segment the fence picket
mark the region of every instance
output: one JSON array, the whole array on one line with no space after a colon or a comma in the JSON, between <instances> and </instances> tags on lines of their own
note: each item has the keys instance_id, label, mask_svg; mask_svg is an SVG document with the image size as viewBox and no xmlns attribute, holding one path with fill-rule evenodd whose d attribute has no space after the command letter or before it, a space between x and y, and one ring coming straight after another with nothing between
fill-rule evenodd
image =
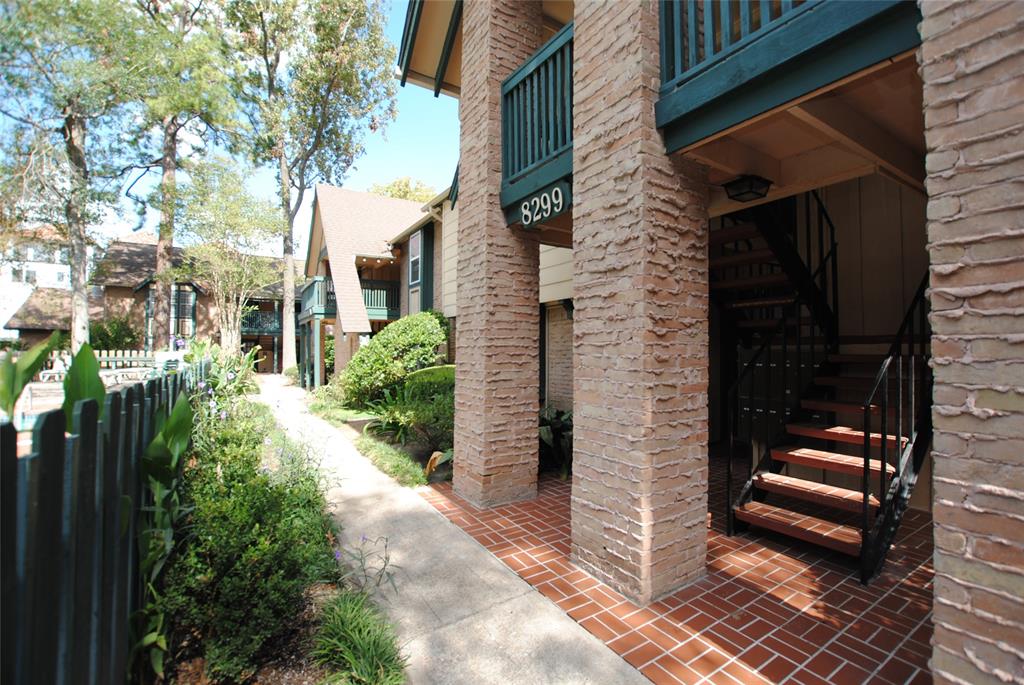
<instances>
[{"instance_id":1,"label":"fence picket","mask_svg":"<svg viewBox=\"0 0 1024 685\"><path fill-rule=\"evenodd\" d=\"M96 599L94 595L95 555L97 535L97 519L95 515L97 460L102 453L98 417L98 406L94 400L86 400L76 404L73 427L78 439L76 494L73 518L76 528L74 533L77 543L74 555L74 578L72 590L74 600L71 627L72 648L71 657L71 672L79 682L95 683L90 656L90 646L93 640L92 622Z\"/></svg>"},{"instance_id":2,"label":"fence picket","mask_svg":"<svg viewBox=\"0 0 1024 685\"><path fill-rule=\"evenodd\" d=\"M0 537L4 541L0 548L0 593L4 598L15 597L17 589L15 555L17 530L16 525L18 508L16 486L18 473L17 452L17 434L12 423L5 423L0 426ZM16 630L16 610L6 605L0 615L0 632L4 636L0 643L0 682L7 683L14 682L15 646L17 641Z\"/></svg>"}]
</instances>

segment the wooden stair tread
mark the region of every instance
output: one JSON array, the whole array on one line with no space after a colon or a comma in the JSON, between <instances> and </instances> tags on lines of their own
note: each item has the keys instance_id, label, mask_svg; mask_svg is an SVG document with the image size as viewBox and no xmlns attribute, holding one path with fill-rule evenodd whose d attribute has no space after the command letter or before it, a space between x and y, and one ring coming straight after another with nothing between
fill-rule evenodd
<instances>
[{"instance_id":1,"label":"wooden stair tread","mask_svg":"<svg viewBox=\"0 0 1024 685\"><path fill-rule=\"evenodd\" d=\"M742 329L766 329L770 330L775 328L779 325L780 319L749 319L736 322L736 327ZM791 325L795 326L795 322Z\"/></svg>"},{"instance_id":2,"label":"wooden stair tread","mask_svg":"<svg viewBox=\"0 0 1024 685\"><path fill-rule=\"evenodd\" d=\"M830 412L845 414L854 414L861 415L863 408L862 403L831 400L815 399L804 399L800 401L802 408L813 411ZM869 411L874 415L879 415L881 412L881 407L877 404L870 404ZM894 416L896 412L896 408L890 405L889 413Z\"/></svg>"},{"instance_id":3,"label":"wooden stair tread","mask_svg":"<svg viewBox=\"0 0 1024 685\"><path fill-rule=\"evenodd\" d=\"M859 556L861 545L861 534L859 530L851 526L833 523L817 517L797 513L781 508L757 502L749 502L733 510L736 518L749 524L763 528L853 556Z\"/></svg>"},{"instance_id":4,"label":"wooden stair tread","mask_svg":"<svg viewBox=\"0 0 1024 685\"><path fill-rule=\"evenodd\" d=\"M844 376L825 375L814 377L814 385L824 386L870 390L876 380L875 377L843 375ZM894 389L895 383L890 380L890 387Z\"/></svg>"},{"instance_id":5,"label":"wooden stair tread","mask_svg":"<svg viewBox=\"0 0 1024 685\"><path fill-rule=\"evenodd\" d=\"M724 305L726 309L740 309L783 306L791 304L797 300L792 296L781 296L779 297L771 297L747 299L730 302Z\"/></svg>"},{"instance_id":6,"label":"wooden stair tread","mask_svg":"<svg viewBox=\"0 0 1024 685\"><path fill-rule=\"evenodd\" d=\"M752 223L744 223L733 226L725 227L710 232L709 237L709 241L711 245L717 245L744 240L748 240L760 237L760 233L756 225Z\"/></svg>"},{"instance_id":7,"label":"wooden stair tread","mask_svg":"<svg viewBox=\"0 0 1024 685\"><path fill-rule=\"evenodd\" d=\"M747 289L770 286L788 284L789 280L785 273L778 273L776 274L766 274L748 278L736 279L717 280L711 282L711 290L728 290Z\"/></svg>"},{"instance_id":8,"label":"wooden stair tread","mask_svg":"<svg viewBox=\"0 0 1024 685\"><path fill-rule=\"evenodd\" d=\"M772 459L788 463L792 463L839 473L858 475L863 474L864 457L843 454L799 446L784 446L771 449ZM877 476L881 469L881 461L872 458L869 462L869 469L871 474ZM892 476L895 472L895 467L890 464L886 464L886 471Z\"/></svg>"},{"instance_id":9,"label":"wooden stair tread","mask_svg":"<svg viewBox=\"0 0 1024 685\"><path fill-rule=\"evenodd\" d=\"M864 445L864 431L849 426L808 423L791 423L786 426L788 434L855 445ZM888 433L885 437L889 447L904 447L909 439ZM882 445L883 437L881 433L870 433L870 446L878 447Z\"/></svg>"},{"instance_id":10,"label":"wooden stair tread","mask_svg":"<svg viewBox=\"0 0 1024 685\"><path fill-rule=\"evenodd\" d=\"M775 263L776 261L774 254L770 249L758 249L712 257L709 261L709 268L714 269L764 263Z\"/></svg>"},{"instance_id":11,"label":"wooden stair tread","mask_svg":"<svg viewBox=\"0 0 1024 685\"><path fill-rule=\"evenodd\" d=\"M754 479L755 486L762 490L835 508L861 513L863 505L863 492L769 472L757 474ZM868 501L869 506L876 508L880 505L876 496L869 494Z\"/></svg>"}]
</instances>

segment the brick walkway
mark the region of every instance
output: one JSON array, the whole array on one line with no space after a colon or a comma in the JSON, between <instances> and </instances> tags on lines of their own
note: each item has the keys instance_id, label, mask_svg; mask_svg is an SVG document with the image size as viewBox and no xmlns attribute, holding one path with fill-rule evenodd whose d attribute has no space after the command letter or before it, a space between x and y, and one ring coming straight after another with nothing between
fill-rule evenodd
<instances>
[{"instance_id":1,"label":"brick walkway","mask_svg":"<svg viewBox=\"0 0 1024 685\"><path fill-rule=\"evenodd\" d=\"M882 574L867 587L860 585L854 565L847 557L771 535L751 531L731 538L724 535L724 462L713 459L710 477L711 518L709 525L707 577L646 608L638 607L570 562L570 484L542 477L536 500L480 511L453 494L450 483L438 484L422 491L427 501L655 683L789 683L805 685L828 683L930 683L928 660L931 652L932 556L931 519L927 513L909 510Z\"/></svg>"}]
</instances>

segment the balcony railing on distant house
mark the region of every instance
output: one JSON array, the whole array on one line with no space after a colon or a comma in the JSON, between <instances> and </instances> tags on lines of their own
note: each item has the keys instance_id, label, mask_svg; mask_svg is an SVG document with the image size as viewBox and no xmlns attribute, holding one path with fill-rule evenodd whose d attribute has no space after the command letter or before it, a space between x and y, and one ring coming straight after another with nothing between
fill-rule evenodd
<instances>
[{"instance_id":1,"label":"balcony railing on distant house","mask_svg":"<svg viewBox=\"0 0 1024 685\"><path fill-rule=\"evenodd\" d=\"M280 312L268 311L248 311L243 314L242 323L242 333L249 335L280 335L282 328L282 321Z\"/></svg>"},{"instance_id":2,"label":"balcony railing on distant house","mask_svg":"<svg viewBox=\"0 0 1024 685\"><path fill-rule=\"evenodd\" d=\"M361 286L363 299L369 320L394 320L400 317L400 283L396 281L374 280L361 280Z\"/></svg>"},{"instance_id":3,"label":"balcony railing on distant house","mask_svg":"<svg viewBox=\"0 0 1024 685\"><path fill-rule=\"evenodd\" d=\"M566 211L571 203L571 182L566 181L572 174L573 23L568 23L502 83L502 180L501 201L510 224L522 221L527 226L550 218Z\"/></svg>"},{"instance_id":4,"label":"balcony railing on distant house","mask_svg":"<svg viewBox=\"0 0 1024 685\"><path fill-rule=\"evenodd\" d=\"M301 308L300 317L307 317L313 315L333 315L336 311L336 298L333 280L325 276L315 276L304 287L301 294Z\"/></svg>"},{"instance_id":5,"label":"balcony railing on distant house","mask_svg":"<svg viewBox=\"0 0 1024 685\"><path fill-rule=\"evenodd\" d=\"M657 126L664 129L667 152L678 151L707 137L877 63L916 47L920 41L917 25L921 17L916 3L899 0L863 0L856 2L821 0L665 0L659 3L661 15L661 98L656 107Z\"/></svg>"}]
</instances>

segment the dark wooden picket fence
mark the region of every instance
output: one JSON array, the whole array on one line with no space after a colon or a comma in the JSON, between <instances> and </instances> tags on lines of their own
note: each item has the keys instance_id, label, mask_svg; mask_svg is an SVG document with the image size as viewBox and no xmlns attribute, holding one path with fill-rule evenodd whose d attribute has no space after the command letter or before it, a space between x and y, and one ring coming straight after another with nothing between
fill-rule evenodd
<instances>
[{"instance_id":1,"label":"dark wooden picket fence","mask_svg":"<svg viewBox=\"0 0 1024 685\"><path fill-rule=\"evenodd\" d=\"M140 506L145 506L139 459L153 437L156 413L168 414L181 390L190 390L205 373L204 367L194 366L107 394L102 421L95 399L79 401L74 408L73 433L65 434L65 413L60 409L44 413L34 426L30 453L18 457L17 434L9 421L0 425L0 561L2 589L2 635L0 639L0 680L3 684L54 683L110 684L126 680L131 644L131 618L141 598L136 527Z\"/></svg>"}]
</instances>

